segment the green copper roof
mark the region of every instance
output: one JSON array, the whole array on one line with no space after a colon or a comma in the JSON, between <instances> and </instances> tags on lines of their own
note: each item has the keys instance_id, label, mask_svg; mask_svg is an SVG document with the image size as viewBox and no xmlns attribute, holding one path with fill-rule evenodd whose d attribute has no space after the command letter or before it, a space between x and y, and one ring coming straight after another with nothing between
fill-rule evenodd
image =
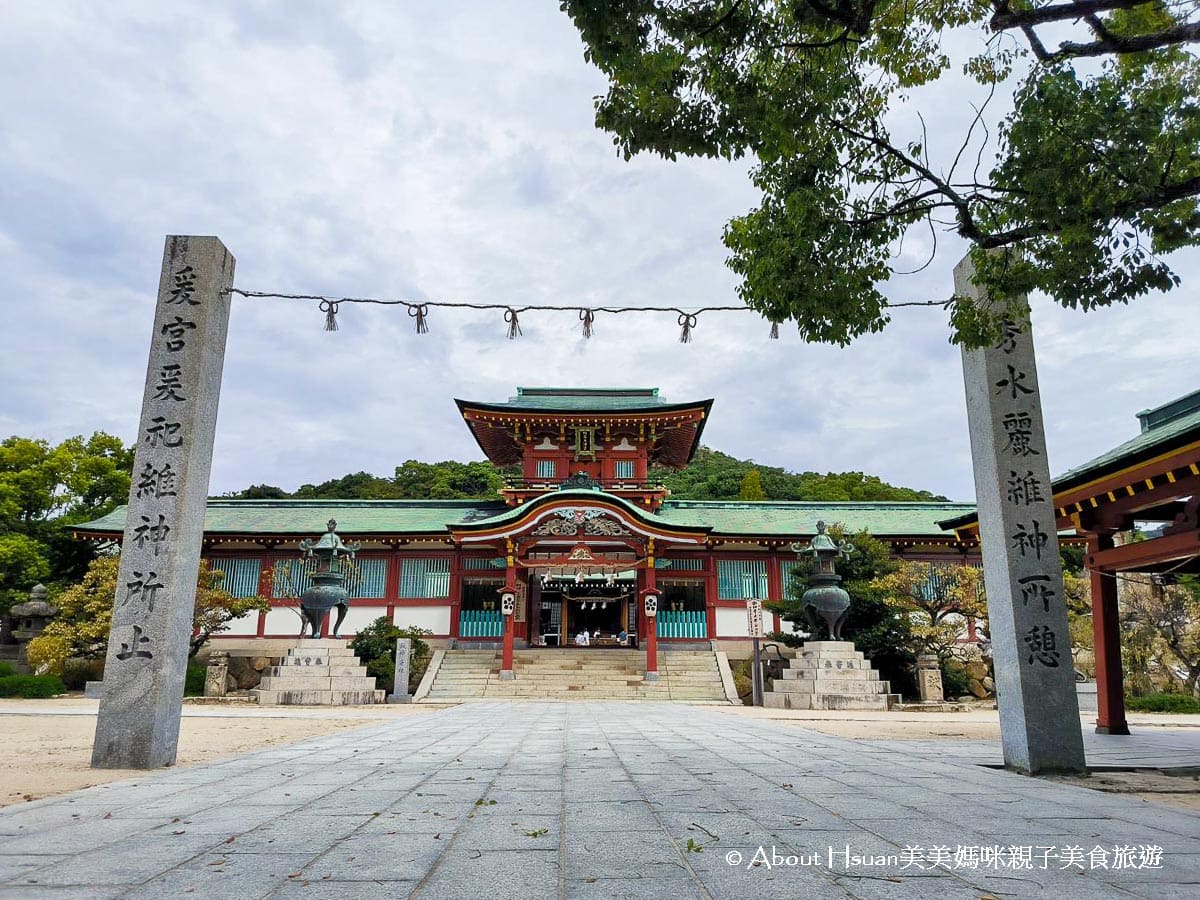
<instances>
[{"instance_id":1,"label":"green copper roof","mask_svg":"<svg viewBox=\"0 0 1200 900\"><path fill-rule=\"evenodd\" d=\"M1151 425L1134 437L1103 454L1054 478L1053 483L1055 492L1087 482L1111 472L1115 472L1200 438L1200 391L1190 396L1196 400L1197 406L1159 423ZM1140 418L1153 415L1156 411L1138 414Z\"/></svg>"},{"instance_id":2,"label":"green copper roof","mask_svg":"<svg viewBox=\"0 0 1200 900\"><path fill-rule=\"evenodd\" d=\"M325 532L325 523L331 518L336 520L338 533L357 535L376 533L387 534L424 534L445 532L447 523L457 523L493 516L507 508L501 501L461 500L227 500L208 500L205 522L205 533L302 535L315 537ZM125 524L126 507L122 506L101 519L73 527L81 531L122 532Z\"/></svg>"},{"instance_id":3,"label":"green copper roof","mask_svg":"<svg viewBox=\"0 0 1200 900\"><path fill-rule=\"evenodd\" d=\"M492 409L574 412L614 412L638 410L652 410L701 405L699 403L687 404L669 403L658 396L658 388L600 388L518 387L516 396L509 398L505 403L475 403L467 401L456 401L461 405L486 407Z\"/></svg>"},{"instance_id":4,"label":"green copper roof","mask_svg":"<svg viewBox=\"0 0 1200 900\"><path fill-rule=\"evenodd\" d=\"M1139 434L1095 458L1071 469L1052 479L1052 490L1056 494L1116 473L1200 439L1200 390L1155 408L1137 413L1143 429ZM945 529L960 528L974 524L977 520L976 510L972 506L966 514L946 519L942 524Z\"/></svg>"},{"instance_id":5,"label":"green copper roof","mask_svg":"<svg viewBox=\"0 0 1200 900\"><path fill-rule=\"evenodd\" d=\"M327 520L336 519L339 534L360 537L371 534L447 534L447 525L479 523L494 527L520 515L525 507L507 508L500 502L469 500L235 500L209 499L204 527L208 534L275 535L314 537L324 533ZM604 499L637 513L643 520L669 527L711 528L714 536L789 537L815 534L817 521L843 524L855 531L864 528L879 536L945 536L937 522L975 509L971 504L924 502L847 502L841 503L797 502L667 501L655 515L613 495L603 494ZM120 507L101 519L72 527L80 531L118 534L124 530L126 507ZM572 490L550 494L557 499L595 500L600 492Z\"/></svg>"},{"instance_id":6,"label":"green copper roof","mask_svg":"<svg viewBox=\"0 0 1200 900\"><path fill-rule=\"evenodd\" d=\"M688 524L694 526L702 523L682 523L669 520L650 511L613 494L587 488L552 491L531 500L524 504L508 509L501 513L490 518L474 520L466 524L483 529L501 526L524 515L532 505L551 500L558 501L573 500L583 504L601 499L624 509L632 516L646 522L668 528L674 525Z\"/></svg>"},{"instance_id":7,"label":"green copper roof","mask_svg":"<svg viewBox=\"0 0 1200 900\"><path fill-rule=\"evenodd\" d=\"M709 525L713 535L756 536L815 535L817 521L842 524L852 531L867 529L875 536L946 536L938 523L945 518L973 510L973 504L945 502L781 502L695 501L666 501L658 512L659 518L675 525Z\"/></svg>"}]
</instances>

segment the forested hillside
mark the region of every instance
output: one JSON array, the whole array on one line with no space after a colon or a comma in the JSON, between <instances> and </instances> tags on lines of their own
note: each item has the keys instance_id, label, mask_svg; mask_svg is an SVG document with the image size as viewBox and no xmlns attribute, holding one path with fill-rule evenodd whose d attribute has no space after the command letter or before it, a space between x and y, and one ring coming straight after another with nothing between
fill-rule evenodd
<instances>
[{"instance_id":1,"label":"forested hillside","mask_svg":"<svg viewBox=\"0 0 1200 900\"><path fill-rule=\"evenodd\" d=\"M902 501L946 499L928 492L893 486L872 475L856 472L822 474L814 472L793 473L782 468L760 465L701 446L690 465L682 470L651 468L650 478L667 484L673 499L853 501L887 500ZM446 461L431 463L408 460L396 469L392 479L359 472L316 484L305 484L291 494L271 485L256 485L226 496L249 499L293 498L304 499L444 499L497 497L505 474L516 474L515 470L499 470L489 463Z\"/></svg>"}]
</instances>

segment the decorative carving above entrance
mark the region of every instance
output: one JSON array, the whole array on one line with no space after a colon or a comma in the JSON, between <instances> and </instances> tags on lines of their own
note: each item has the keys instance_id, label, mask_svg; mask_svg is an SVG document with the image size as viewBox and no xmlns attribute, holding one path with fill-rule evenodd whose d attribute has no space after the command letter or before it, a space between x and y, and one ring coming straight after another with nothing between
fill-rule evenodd
<instances>
[{"instance_id":1,"label":"decorative carving above entrance","mask_svg":"<svg viewBox=\"0 0 1200 900\"><path fill-rule=\"evenodd\" d=\"M554 516L541 524L531 533L535 535L562 536L576 536L580 534L599 536L616 536L632 534L629 530L617 520L608 515L602 510L573 507L554 511Z\"/></svg>"}]
</instances>

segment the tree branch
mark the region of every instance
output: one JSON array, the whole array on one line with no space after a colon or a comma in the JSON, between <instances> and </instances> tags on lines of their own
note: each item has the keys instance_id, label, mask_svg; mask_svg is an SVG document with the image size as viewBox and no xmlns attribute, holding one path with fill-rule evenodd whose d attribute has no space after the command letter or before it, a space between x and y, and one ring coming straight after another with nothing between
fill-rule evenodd
<instances>
[{"instance_id":1,"label":"tree branch","mask_svg":"<svg viewBox=\"0 0 1200 900\"><path fill-rule=\"evenodd\" d=\"M1155 0L1078 0L1031 9L1015 11L1010 9L1007 0L999 0L992 3L996 11L989 23L990 29L996 32L1066 20L1074 20L1098 13L1118 9L1129 9Z\"/></svg>"}]
</instances>

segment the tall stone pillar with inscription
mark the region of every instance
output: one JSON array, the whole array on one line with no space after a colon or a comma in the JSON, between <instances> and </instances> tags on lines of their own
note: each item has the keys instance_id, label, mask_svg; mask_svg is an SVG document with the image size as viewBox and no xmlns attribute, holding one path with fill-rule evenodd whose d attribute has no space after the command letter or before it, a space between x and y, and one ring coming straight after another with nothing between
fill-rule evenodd
<instances>
[{"instance_id":1,"label":"tall stone pillar with inscription","mask_svg":"<svg viewBox=\"0 0 1200 900\"><path fill-rule=\"evenodd\" d=\"M1001 342L995 347L962 352L988 610L1005 766L1027 773L1081 770L1085 765L1057 534L1032 337L1027 319L1021 323L1005 322ZM988 299L974 281L974 268L968 255L955 269L955 293L986 305Z\"/></svg>"},{"instance_id":2,"label":"tall stone pillar with inscription","mask_svg":"<svg viewBox=\"0 0 1200 900\"><path fill-rule=\"evenodd\" d=\"M157 768L175 761L220 388L235 260L216 237L167 237L154 321L138 438L104 680L105 690L99 711L91 764L97 768Z\"/></svg>"}]
</instances>

